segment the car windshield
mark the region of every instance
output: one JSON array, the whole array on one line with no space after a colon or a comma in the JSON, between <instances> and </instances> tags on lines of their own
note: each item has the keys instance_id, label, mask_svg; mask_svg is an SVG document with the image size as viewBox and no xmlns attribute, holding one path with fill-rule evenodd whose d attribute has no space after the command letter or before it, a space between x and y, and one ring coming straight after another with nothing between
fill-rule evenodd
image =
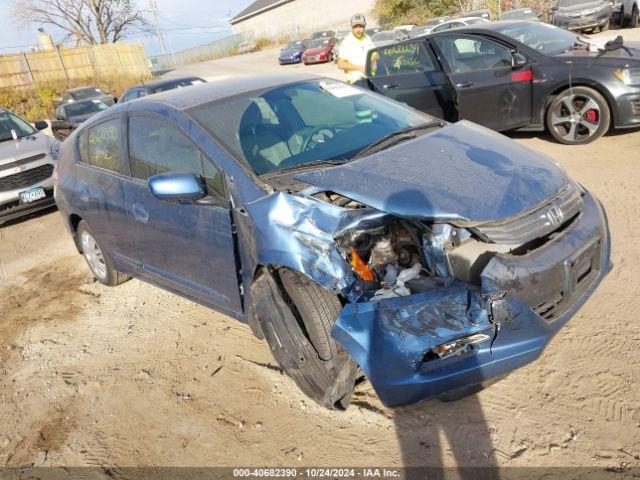
<instances>
[{"instance_id":1,"label":"car windshield","mask_svg":"<svg viewBox=\"0 0 640 480\"><path fill-rule=\"evenodd\" d=\"M67 116L69 118L85 115L98 112L106 109L110 107L103 102L99 100L92 100L88 101L75 102L64 106L64 109Z\"/></svg>"},{"instance_id":2,"label":"car windshield","mask_svg":"<svg viewBox=\"0 0 640 480\"><path fill-rule=\"evenodd\" d=\"M13 129L17 138L23 137L35 134L36 130L28 123L12 113L5 111L0 111L0 142L8 141L14 138L12 131Z\"/></svg>"},{"instance_id":3,"label":"car windshield","mask_svg":"<svg viewBox=\"0 0 640 480\"><path fill-rule=\"evenodd\" d=\"M296 41L292 41L286 44L285 49L288 49L301 48L303 44L303 42L302 40L298 40Z\"/></svg>"},{"instance_id":4,"label":"car windshield","mask_svg":"<svg viewBox=\"0 0 640 480\"><path fill-rule=\"evenodd\" d=\"M197 78L191 78L189 79L182 79L156 87L152 89L152 93L157 93L190 86L200 84L205 82L201 79Z\"/></svg>"},{"instance_id":5,"label":"car windshield","mask_svg":"<svg viewBox=\"0 0 640 480\"><path fill-rule=\"evenodd\" d=\"M395 38L395 32L393 31L384 31L376 33L372 38L372 41L376 42L377 41L381 41L394 40Z\"/></svg>"},{"instance_id":6,"label":"car windshield","mask_svg":"<svg viewBox=\"0 0 640 480\"><path fill-rule=\"evenodd\" d=\"M524 22L515 24L507 23L496 28L498 31L526 45L543 53L552 55L563 53L575 48L577 44L584 43L579 39L577 35L566 30L540 22Z\"/></svg>"},{"instance_id":7,"label":"car windshield","mask_svg":"<svg viewBox=\"0 0 640 480\"><path fill-rule=\"evenodd\" d=\"M422 124L433 119L427 115L358 88L331 80L316 80L296 83L244 94L198 106L190 109L189 113L236 158L260 175L323 161L348 161L369 145L391 133L401 129Z\"/></svg>"},{"instance_id":8,"label":"car windshield","mask_svg":"<svg viewBox=\"0 0 640 480\"><path fill-rule=\"evenodd\" d=\"M329 45L329 41L331 41L327 38L320 38L312 41L310 46L311 48L315 48Z\"/></svg>"},{"instance_id":9,"label":"car windshield","mask_svg":"<svg viewBox=\"0 0 640 480\"><path fill-rule=\"evenodd\" d=\"M106 94L100 89L93 87L88 87L72 92L71 95L74 100L82 100L104 95Z\"/></svg>"},{"instance_id":10,"label":"car windshield","mask_svg":"<svg viewBox=\"0 0 640 480\"><path fill-rule=\"evenodd\" d=\"M491 22L487 19L482 17L475 17L467 19L464 21L469 25L480 24L489 23Z\"/></svg>"},{"instance_id":11,"label":"car windshield","mask_svg":"<svg viewBox=\"0 0 640 480\"><path fill-rule=\"evenodd\" d=\"M525 10L517 10L505 12L502 15L502 19L507 20L507 19L511 20L526 19L537 19L536 15L530 8Z\"/></svg>"}]
</instances>

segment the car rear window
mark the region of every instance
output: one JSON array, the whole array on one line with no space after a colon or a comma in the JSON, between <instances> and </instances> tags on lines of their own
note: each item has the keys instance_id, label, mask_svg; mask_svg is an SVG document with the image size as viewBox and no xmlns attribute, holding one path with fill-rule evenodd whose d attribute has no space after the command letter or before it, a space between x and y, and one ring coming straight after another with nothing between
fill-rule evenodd
<instances>
[{"instance_id":1,"label":"car rear window","mask_svg":"<svg viewBox=\"0 0 640 480\"><path fill-rule=\"evenodd\" d=\"M370 77L432 71L436 71L436 67L423 41L417 41L415 42L398 44L380 48L378 50L371 53L370 71L369 73Z\"/></svg>"},{"instance_id":2,"label":"car rear window","mask_svg":"<svg viewBox=\"0 0 640 480\"><path fill-rule=\"evenodd\" d=\"M120 119L112 119L99 124L81 133L78 140L79 154L81 162L110 171L120 173L124 173L121 151L121 145L120 140L121 136Z\"/></svg>"}]
</instances>

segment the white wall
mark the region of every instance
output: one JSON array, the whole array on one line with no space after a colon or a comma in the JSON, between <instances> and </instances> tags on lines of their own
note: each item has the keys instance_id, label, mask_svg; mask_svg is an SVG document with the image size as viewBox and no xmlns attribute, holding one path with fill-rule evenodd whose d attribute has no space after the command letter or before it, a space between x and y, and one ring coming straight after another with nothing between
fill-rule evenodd
<instances>
[{"instance_id":1,"label":"white wall","mask_svg":"<svg viewBox=\"0 0 640 480\"><path fill-rule=\"evenodd\" d=\"M350 17L356 13L363 13L367 16L368 28L377 25L371 15L371 11L375 4L375 0L296 0L238 23L232 26L234 33L252 33L254 38L275 38L285 35L291 37L300 37L315 31L326 29L339 30L350 30Z\"/></svg>"}]
</instances>

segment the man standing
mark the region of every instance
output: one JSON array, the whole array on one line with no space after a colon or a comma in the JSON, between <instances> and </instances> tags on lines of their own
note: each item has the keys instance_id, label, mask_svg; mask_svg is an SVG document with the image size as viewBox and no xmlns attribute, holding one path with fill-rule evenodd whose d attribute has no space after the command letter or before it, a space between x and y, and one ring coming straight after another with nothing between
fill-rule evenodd
<instances>
[{"instance_id":1,"label":"man standing","mask_svg":"<svg viewBox=\"0 0 640 480\"><path fill-rule=\"evenodd\" d=\"M353 83L358 80L365 77L365 72L367 53L370 49L374 48L374 44L365 32L366 22L365 16L361 14L357 14L352 17L351 21L352 33L344 38L340 45L338 58L338 67L345 71L348 83Z\"/></svg>"}]
</instances>

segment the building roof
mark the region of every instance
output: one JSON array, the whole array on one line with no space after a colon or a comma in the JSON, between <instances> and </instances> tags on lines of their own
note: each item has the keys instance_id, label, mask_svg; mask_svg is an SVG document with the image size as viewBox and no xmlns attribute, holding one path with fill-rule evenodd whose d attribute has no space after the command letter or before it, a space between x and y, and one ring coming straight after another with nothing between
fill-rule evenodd
<instances>
[{"instance_id":1,"label":"building roof","mask_svg":"<svg viewBox=\"0 0 640 480\"><path fill-rule=\"evenodd\" d=\"M257 0L243 10L230 20L230 24L235 24L270 10L278 7L294 0Z\"/></svg>"}]
</instances>

